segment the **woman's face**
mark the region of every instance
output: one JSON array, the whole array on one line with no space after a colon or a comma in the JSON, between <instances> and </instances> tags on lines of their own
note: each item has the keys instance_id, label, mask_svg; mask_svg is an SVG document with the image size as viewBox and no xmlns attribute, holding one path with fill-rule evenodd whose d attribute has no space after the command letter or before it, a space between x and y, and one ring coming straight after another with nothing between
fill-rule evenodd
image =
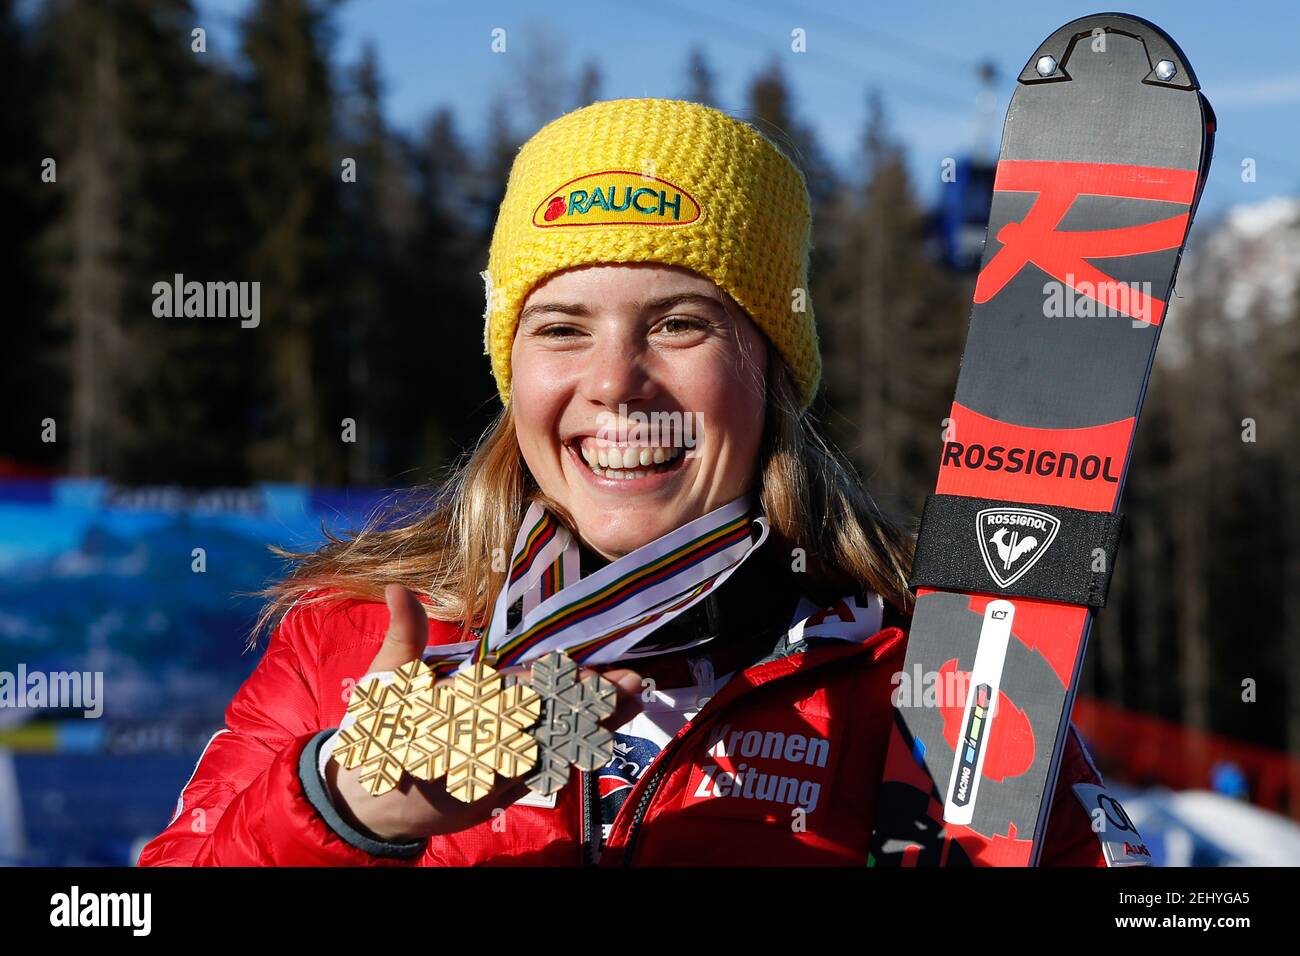
<instances>
[{"instance_id":1,"label":"woman's face","mask_svg":"<svg viewBox=\"0 0 1300 956\"><path fill-rule=\"evenodd\" d=\"M619 557L748 492L756 474L765 403L766 344L761 334L732 299L711 281L686 269L647 263L584 266L552 275L533 289L524 304L512 351L512 402L518 442L527 465L543 491L569 510L585 543L609 559Z\"/></svg>"}]
</instances>

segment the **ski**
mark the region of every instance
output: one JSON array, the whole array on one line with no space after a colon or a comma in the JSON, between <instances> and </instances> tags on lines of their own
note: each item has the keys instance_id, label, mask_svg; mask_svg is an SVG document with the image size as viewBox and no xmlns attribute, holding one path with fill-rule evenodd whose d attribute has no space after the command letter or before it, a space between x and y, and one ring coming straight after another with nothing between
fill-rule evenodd
<instances>
[{"instance_id":1,"label":"ski","mask_svg":"<svg viewBox=\"0 0 1300 956\"><path fill-rule=\"evenodd\" d=\"M1063 25L1039 46L1020 75L1006 117L985 247L935 491L926 501L911 582L917 596L904 670L896 679L894 721L877 808L870 863L878 866L1035 865L1039 859L1090 626L1104 599L1119 535L1119 508L1137 421L1168 299L1211 158L1215 118L1182 51L1160 28L1135 16L1099 13Z\"/></svg>"}]
</instances>

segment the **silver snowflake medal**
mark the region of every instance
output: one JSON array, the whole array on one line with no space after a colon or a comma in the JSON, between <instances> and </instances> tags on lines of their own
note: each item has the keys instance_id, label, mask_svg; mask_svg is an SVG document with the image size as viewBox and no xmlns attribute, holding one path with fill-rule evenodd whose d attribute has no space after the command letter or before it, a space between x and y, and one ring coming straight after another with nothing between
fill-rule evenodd
<instances>
[{"instance_id":1,"label":"silver snowflake medal","mask_svg":"<svg viewBox=\"0 0 1300 956\"><path fill-rule=\"evenodd\" d=\"M589 772L605 766L613 755L614 735L599 723L613 714L616 706L617 689L614 683L595 673L580 678L579 665L560 651L553 651L533 662L528 683L541 698L541 721L531 733L540 746L536 769L524 781L533 792L548 796L557 792L568 782L570 766Z\"/></svg>"}]
</instances>

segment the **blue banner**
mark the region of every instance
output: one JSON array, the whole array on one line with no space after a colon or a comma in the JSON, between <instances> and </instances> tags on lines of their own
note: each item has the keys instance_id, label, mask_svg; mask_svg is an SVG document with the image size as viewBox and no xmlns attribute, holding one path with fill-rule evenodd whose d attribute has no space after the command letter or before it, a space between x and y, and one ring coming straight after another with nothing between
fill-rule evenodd
<instances>
[{"instance_id":1,"label":"blue banner","mask_svg":"<svg viewBox=\"0 0 1300 956\"><path fill-rule=\"evenodd\" d=\"M323 541L322 522L336 532L359 526L384 498L378 490L322 491L287 485L198 490L173 487L123 488L101 480L0 480L0 863L130 863L141 840L161 830L202 746L222 723L225 706L261 655L245 648L262 602L252 594L286 571L268 545L309 552Z\"/></svg>"}]
</instances>

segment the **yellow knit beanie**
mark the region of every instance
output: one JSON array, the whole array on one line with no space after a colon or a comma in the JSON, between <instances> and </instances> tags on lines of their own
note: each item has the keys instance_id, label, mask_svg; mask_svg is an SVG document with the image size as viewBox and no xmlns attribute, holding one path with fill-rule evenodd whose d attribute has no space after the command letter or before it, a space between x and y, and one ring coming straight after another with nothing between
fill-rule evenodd
<instances>
[{"instance_id":1,"label":"yellow knit beanie","mask_svg":"<svg viewBox=\"0 0 1300 956\"><path fill-rule=\"evenodd\" d=\"M661 99L622 99L595 103L551 121L522 146L512 167L494 230L486 272L485 346L503 403L509 400L511 348L522 306L532 288L553 272L594 263L653 262L684 267L708 278L733 297L779 351L797 380L805 408L816 392L822 369L807 280L811 225L808 192L803 175L784 154L754 128L715 109L695 103Z\"/></svg>"}]
</instances>

